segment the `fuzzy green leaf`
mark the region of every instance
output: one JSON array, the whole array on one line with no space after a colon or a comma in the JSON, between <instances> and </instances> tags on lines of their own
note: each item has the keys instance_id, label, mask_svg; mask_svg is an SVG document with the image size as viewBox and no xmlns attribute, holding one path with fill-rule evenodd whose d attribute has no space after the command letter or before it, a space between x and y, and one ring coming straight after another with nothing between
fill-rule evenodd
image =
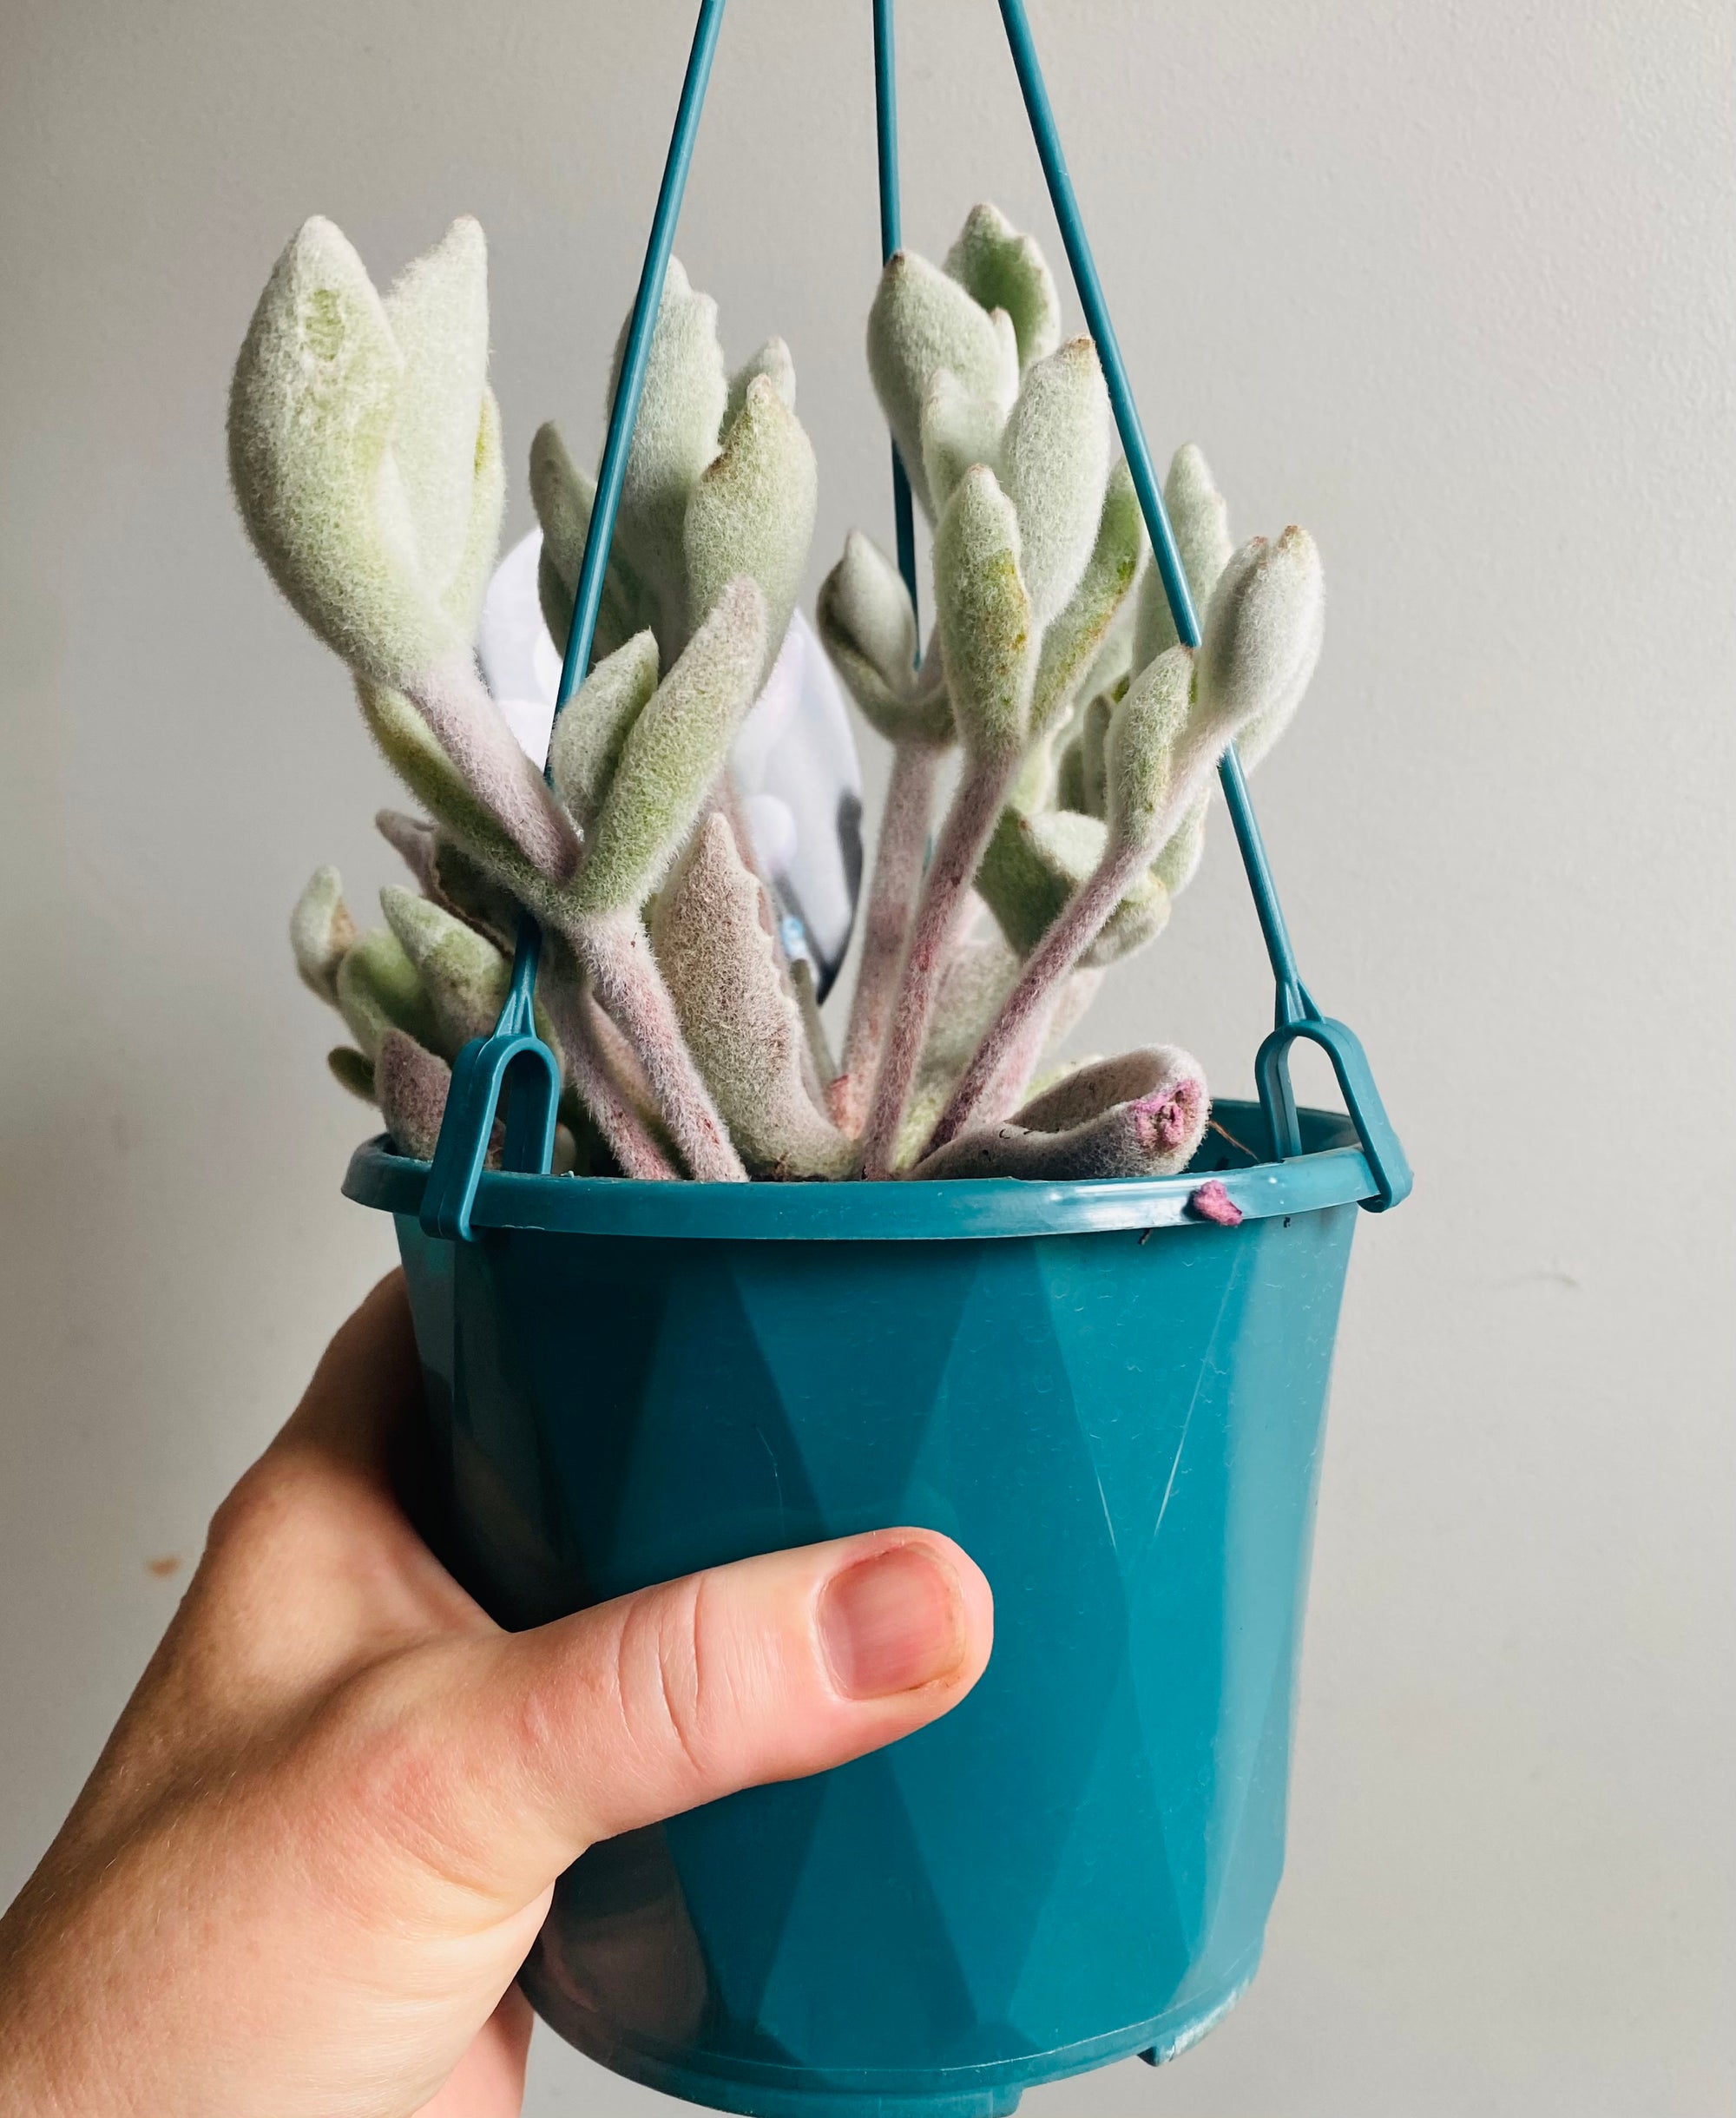
<instances>
[{"instance_id":1,"label":"fuzzy green leaf","mask_svg":"<svg viewBox=\"0 0 1736 2118\"><path fill-rule=\"evenodd\" d=\"M358 680L357 688L366 724L387 762L444 828L523 902L541 907L550 900L552 878L526 856L489 806L477 796L436 739L421 714L399 692ZM558 818L570 842L571 827L543 790L549 815ZM520 762L538 786L542 779L520 752Z\"/></svg>"},{"instance_id":2,"label":"fuzzy green leaf","mask_svg":"<svg viewBox=\"0 0 1736 2118\"><path fill-rule=\"evenodd\" d=\"M391 433L391 454L408 504L420 572L442 595L466 567L477 495L478 441L490 354L486 244L479 223L466 216L456 221L441 241L404 269L385 295L385 312L404 359L398 410ZM497 539L501 497L497 426L490 461L489 558ZM461 628L475 625L481 589L467 578L453 617Z\"/></svg>"},{"instance_id":3,"label":"fuzzy green leaf","mask_svg":"<svg viewBox=\"0 0 1736 2118\"><path fill-rule=\"evenodd\" d=\"M506 473L499 407L492 391L485 387L482 394L476 441L471 510L467 537L453 575L442 591L443 600L459 632L467 641L474 641L486 592L495 568L505 501Z\"/></svg>"},{"instance_id":4,"label":"fuzzy green leaf","mask_svg":"<svg viewBox=\"0 0 1736 2118\"><path fill-rule=\"evenodd\" d=\"M395 688L358 679L357 690L365 721L385 759L438 822L474 847L486 847L490 855L518 869L529 866L498 823L472 792L414 706Z\"/></svg>"},{"instance_id":5,"label":"fuzzy green leaf","mask_svg":"<svg viewBox=\"0 0 1736 2118\"><path fill-rule=\"evenodd\" d=\"M1070 737L1060 753L1055 775L1054 806L1057 810L1088 814L1093 812L1086 786L1083 728Z\"/></svg>"},{"instance_id":6,"label":"fuzzy green leaf","mask_svg":"<svg viewBox=\"0 0 1736 2118\"><path fill-rule=\"evenodd\" d=\"M770 381L781 402L793 413L796 402L796 376L789 348L782 339L775 336L766 341L730 380L722 429L725 437L743 408L749 386L756 377L763 375Z\"/></svg>"},{"instance_id":7,"label":"fuzzy green leaf","mask_svg":"<svg viewBox=\"0 0 1736 2118\"><path fill-rule=\"evenodd\" d=\"M897 568L869 537L852 530L842 557L823 582L816 606L817 630L839 676L871 725L888 741L916 740L938 744L951 740L950 706L935 668L915 671L916 623L908 593Z\"/></svg>"},{"instance_id":8,"label":"fuzzy green leaf","mask_svg":"<svg viewBox=\"0 0 1736 2118\"><path fill-rule=\"evenodd\" d=\"M908 723L908 703L904 695L893 687L834 621L826 605L824 585L817 611L819 635L843 683L870 724L886 741L896 743L905 739Z\"/></svg>"},{"instance_id":9,"label":"fuzzy green leaf","mask_svg":"<svg viewBox=\"0 0 1736 2118\"><path fill-rule=\"evenodd\" d=\"M436 826L425 819L385 807L376 812L375 824L381 835L403 858L419 885L426 890L432 883L437 833Z\"/></svg>"},{"instance_id":10,"label":"fuzzy green leaf","mask_svg":"<svg viewBox=\"0 0 1736 2118\"><path fill-rule=\"evenodd\" d=\"M1172 910L1170 897L1154 873L1145 874L1126 891L1117 908L1094 942L1082 952L1079 961L1082 970L1102 970L1148 946L1167 927Z\"/></svg>"},{"instance_id":11,"label":"fuzzy green leaf","mask_svg":"<svg viewBox=\"0 0 1736 2118\"><path fill-rule=\"evenodd\" d=\"M1221 747L1234 738L1247 767L1258 763L1286 729L1312 677L1320 651L1324 621L1324 583L1318 549L1308 533L1292 524L1272 545L1258 537L1241 549L1226 565L1207 612L1198 662L1197 694L1203 734Z\"/></svg>"},{"instance_id":12,"label":"fuzzy green leaf","mask_svg":"<svg viewBox=\"0 0 1736 2118\"><path fill-rule=\"evenodd\" d=\"M290 937L298 972L305 984L318 997L333 1005L337 1003L337 976L343 959L358 937L356 925L343 898L341 878L336 867L326 865L317 870L304 889L291 916Z\"/></svg>"},{"instance_id":13,"label":"fuzzy green leaf","mask_svg":"<svg viewBox=\"0 0 1736 2118\"><path fill-rule=\"evenodd\" d=\"M1095 818L1107 820L1108 810L1108 783L1106 760L1106 740L1115 710L1115 702L1101 693L1088 702L1081 719L1082 812Z\"/></svg>"},{"instance_id":14,"label":"fuzzy green leaf","mask_svg":"<svg viewBox=\"0 0 1736 2118\"><path fill-rule=\"evenodd\" d=\"M508 953L514 950L523 909L519 898L484 864L451 838L441 834L437 837L426 892Z\"/></svg>"},{"instance_id":15,"label":"fuzzy green leaf","mask_svg":"<svg viewBox=\"0 0 1736 2118\"><path fill-rule=\"evenodd\" d=\"M1194 444L1179 448L1172 461L1164 487L1165 505L1196 611L1203 616L1232 551L1226 503L1216 486L1205 456ZM1141 583L1133 650L1133 668L1141 670L1179 639L1161 576L1154 564Z\"/></svg>"},{"instance_id":16,"label":"fuzzy green leaf","mask_svg":"<svg viewBox=\"0 0 1736 2118\"><path fill-rule=\"evenodd\" d=\"M932 508L941 511L966 470L978 464L994 467L998 462L1002 433L1006 424L1003 413L993 402L967 390L950 370L942 369L934 376L924 402L920 423L920 443L924 471Z\"/></svg>"},{"instance_id":17,"label":"fuzzy green leaf","mask_svg":"<svg viewBox=\"0 0 1736 2118\"><path fill-rule=\"evenodd\" d=\"M679 614L684 568L684 523L689 502L700 478L716 452L729 390L712 298L694 290L679 260L668 262L625 473L615 536L623 554L641 576L653 582L670 614ZM629 313L617 344L608 396L613 404L631 323Z\"/></svg>"},{"instance_id":18,"label":"fuzzy green leaf","mask_svg":"<svg viewBox=\"0 0 1736 2118\"><path fill-rule=\"evenodd\" d=\"M1102 741L1102 766L1106 793L1105 813L1111 844L1149 861L1155 858L1169 832L1171 797L1178 772L1190 763L1182 739L1193 713L1194 657L1191 650L1179 644L1167 650L1135 678L1109 717Z\"/></svg>"},{"instance_id":19,"label":"fuzzy green leaf","mask_svg":"<svg viewBox=\"0 0 1736 2118\"><path fill-rule=\"evenodd\" d=\"M543 536L538 568L539 599L544 620L557 650L564 656L595 496L595 482L574 464L557 427L546 423L533 438L530 454L530 493ZM650 628L662 639L680 621L679 607L665 616L654 591L640 578L622 556L617 539L611 549L593 643L592 666L615 651L637 632Z\"/></svg>"},{"instance_id":20,"label":"fuzzy green leaf","mask_svg":"<svg viewBox=\"0 0 1736 2118\"><path fill-rule=\"evenodd\" d=\"M1118 458L1108 477L1094 543L1082 575L1068 602L1045 630L1034 692L1032 724L1040 730L1060 725L1079 697L1108 687L1097 681L1104 647L1134 587L1146 551L1145 528L1126 461Z\"/></svg>"},{"instance_id":21,"label":"fuzzy green leaf","mask_svg":"<svg viewBox=\"0 0 1736 2118\"><path fill-rule=\"evenodd\" d=\"M496 943L434 901L402 888L388 886L381 891L381 904L391 929L414 966L437 1026L431 1047L447 1061L454 1060L467 1042L493 1032L508 993L511 966L508 955ZM562 1062L562 1045L539 998L534 1010L536 1031ZM546 990L560 973L561 951L550 947L538 988Z\"/></svg>"},{"instance_id":22,"label":"fuzzy green leaf","mask_svg":"<svg viewBox=\"0 0 1736 2118\"><path fill-rule=\"evenodd\" d=\"M1020 756L1027 740L1037 637L1031 605L1021 572L1020 525L1012 503L986 466L969 470L950 500L936 532L933 556L939 638L954 718L963 743L974 759L1009 761Z\"/></svg>"},{"instance_id":23,"label":"fuzzy green leaf","mask_svg":"<svg viewBox=\"0 0 1736 2118\"><path fill-rule=\"evenodd\" d=\"M1023 372L1054 351L1060 339L1060 303L1053 276L1034 238L1017 232L995 206L985 202L973 207L945 260L945 269L985 311L1004 310L1015 331L1021 368Z\"/></svg>"},{"instance_id":24,"label":"fuzzy green leaf","mask_svg":"<svg viewBox=\"0 0 1736 2118\"><path fill-rule=\"evenodd\" d=\"M1198 797L1152 865L1152 872L1173 900L1193 881L1203 857L1206 825L1210 799L1208 792Z\"/></svg>"},{"instance_id":25,"label":"fuzzy green leaf","mask_svg":"<svg viewBox=\"0 0 1736 2118\"><path fill-rule=\"evenodd\" d=\"M722 451L700 478L685 516L685 553L690 622L695 628L711 613L728 583L745 575L758 582L765 600L766 650L756 693L781 647L806 571L812 535L817 491L817 470L812 444L800 424L766 376L756 376L748 385L741 413L731 428Z\"/></svg>"},{"instance_id":26,"label":"fuzzy green leaf","mask_svg":"<svg viewBox=\"0 0 1736 2118\"><path fill-rule=\"evenodd\" d=\"M1021 961L999 932L992 929L988 936L961 942L947 963L916 1083L900 1131L897 1166L908 1168L925 1145L962 1072L1017 979ZM1056 1045L1075 1028L1101 987L1102 972L1095 969L1080 969L1068 977L1050 1012L1043 1039L1046 1049ZM1083 1063L1076 1059L1049 1070L1051 1082Z\"/></svg>"},{"instance_id":27,"label":"fuzzy green leaf","mask_svg":"<svg viewBox=\"0 0 1736 2118\"><path fill-rule=\"evenodd\" d=\"M577 865L578 844L569 821L551 796L539 770L530 762L483 683L472 654L457 654L442 659L405 683L404 690L467 786L535 868L556 884L566 879Z\"/></svg>"},{"instance_id":28,"label":"fuzzy green leaf","mask_svg":"<svg viewBox=\"0 0 1736 2118\"><path fill-rule=\"evenodd\" d=\"M1141 551L1133 588L1112 618L1082 680L1072 687L1070 695L1075 701L1104 693L1118 697L1132 674L1134 629L1139 589L1149 561L1149 551L1144 542L1141 520ZM1050 631L1057 631L1067 622L1065 613ZM1087 581L1091 577L1088 566Z\"/></svg>"},{"instance_id":29,"label":"fuzzy green leaf","mask_svg":"<svg viewBox=\"0 0 1736 2118\"><path fill-rule=\"evenodd\" d=\"M938 1079L949 1086L970 1057L1019 976L1020 960L996 926L990 923L986 932L975 934L955 947L944 969L918 1069L917 1093Z\"/></svg>"},{"instance_id":30,"label":"fuzzy green leaf","mask_svg":"<svg viewBox=\"0 0 1736 2118\"><path fill-rule=\"evenodd\" d=\"M391 431L401 394L404 361L377 293L354 250L332 223L316 217L306 223L279 259L252 319L233 378L229 412L230 470L238 503L253 542L279 589L314 631L351 664L391 680L457 645L450 622L417 576L408 502L388 462Z\"/></svg>"},{"instance_id":31,"label":"fuzzy green leaf","mask_svg":"<svg viewBox=\"0 0 1736 2118\"><path fill-rule=\"evenodd\" d=\"M870 312L866 347L871 378L915 495L931 521L937 516L922 464L921 416L933 378L943 368L950 371L965 391L1008 411L1017 386L1017 351L1009 324L1004 330L957 281L914 253L899 251L884 266Z\"/></svg>"},{"instance_id":32,"label":"fuzzy green leaf","mask_svg":"<svg viewBox=\"0 0 1736 2118\"><path fill-rule=\"evenodd\" d=\"M1045 628L1062 608L1080 582L1097 537L1110 467L1110 419L1107 390L1095 347L1088 338L1079 337L1036 365L1027 375L1002 437L1000 462L1003 483L1018 514L1024 577L1038 626Z\"/></svg>"},{"instance_id":33,"label":"fuzzy green leaf","mask_svg":"<svg viewBox=\"0 0 1736 2118\"><path fill-rule=\"evenodd\" d=\"M426 993L437 1027L432 1048L450 1061L470 1038L490 1032L506 997L511 968L503 952L480 933L428 899L395 885L381 890L380 904L392 932L413 965L421 988Z\"/></svg>"},{"instance_id":34,"label":"fuzzy green leaf","mask_svg":"<svg viewBox=\"0 0 1736 2118\"><path fill-rule=\"evenodd\" d=\"M437 1024L415 968L394 934L385 928L364 933L345 956L336 977L337 1004L353 1037L367 1059L376 1060L386 1029L395 1026L431 1047L437 1039Z\"/></svg>"},{"instance_id":35,"label":"fuzzy green leaf","mask_svg":"<svg viewBox=\"0 0 1736 2118\"><path fill-rule=\"evenodd\" d=\"M556 792L581 827L589 829L605 800L632 725L656 689L659 670L657 645L649 630L641 633L595 667L555 723L549 766Z\"/></svg>"},{"instance_id":36,"label":"fuzzy green leaf","mask_svg":"<svg viewBox=\"0 0 1736 2118\"><path fill-rule=\"evenodd\" d=\"M1106 829L1098 820L1075 811L1041 812L1029 815L1010 807L1003 811L976 874L976 885L1009 944L1022 957L1030 955L1078 885L1095 868L1103 850Z\"/></svg>"},{"instance_id":37,"label":"fuzzy green leaf","mask_svg":"<svg viewBox=\"0 0 1736 2118\"><path fill-rule=\"evenodd\" d=\"M819 602L824 626L862 656L889 686L905 684L916 664L916 618L908 590L897 566L872 539L854 530L847 536L843 556L823 583Z\"/></svg>"},{"instance_id":38,"label":"fuzzy green leaf","mask_svg":"<svg viewBox=\"0 0 1736 2118\"><path fill-rule=\"evenodd\" d=\"M229 407L229 464L238 503L253 543L279 587L318 635L362 675L402 687L443 657L467 651L497 535L502 492L497 417L481 372L487 331L480 231L460 222L432 254L409 268L396 292L408 352L352 247L332 223L317 218L305 224L278 261L256 310L235 367Z\"/></svg>"},{"instance_id":39,"label":"fuzzy green leaf","mask_svg":"<svg viewBox=\"0 0 1736 2118\"><path fill-rule=\"evenodd\" d=\"M1048 811L1028 816L1010 808L1003 812L977 872L976 886L1012 946L1023 957L1034 950L1075 893L1101 865L1107 845L1107 825L1095 818L1068 811ZM1168 896L1154 876L1142 875L1129 889L1098 937L1080 960L1089 967L1103 966L1149 943L1167 922Z\"/></svg>"},{"instance_id":40,"label":"fuzzy green leaf","mask_svg":"<svg viewBox=\"0 0 1736 2118\"><path fill-rule=\"evenodd\" d=\"M372 1103L376 1100L374 1068L361 1052L346 1046L339 1046L327 1053L328 1069L341 1086L363 1102Z\"/></svg>"},{"instance_id":41,"label":"fuzzy green leaf","mask_svg":"<svg viewBox=\"0 0 1736 2118\"><path fill-rule=\"evenodd\" d=\"M638 716L628 733L572 895L580 918L634 912L654 891L688 832L726 760L738 726L758 691L766 649L766 600L756 582L744 577L728 584L688 647Z\"/></svg>"}]
</instances>

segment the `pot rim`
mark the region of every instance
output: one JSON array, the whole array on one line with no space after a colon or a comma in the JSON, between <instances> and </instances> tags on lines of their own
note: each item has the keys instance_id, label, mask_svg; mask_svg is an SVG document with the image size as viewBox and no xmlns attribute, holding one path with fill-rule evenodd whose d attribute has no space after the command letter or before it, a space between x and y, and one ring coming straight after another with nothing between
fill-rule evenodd
<instances>
[{"instance_id":1,"label":"pot rim","mask_svg":"<svg viewBox=\"0 0 1736 2118\"><path fill-rule=\"evenodd\" d=\"M1314 1212L1374 1199L1378 1192L1349 1118L1339 1113L1303 1108L1298 1114L1305 1151L1285 1161L1258 1160L1213 1132L1189 1171L1165 1179L1119 1178L1050 1182L1002 1178L904 1182L699 1183L547 1176L489 1169L480 1178L470 1217L476 1228L655 1239L811 1241L959 1240L1209 1225L1190 1212L1189 1200L1203 1181L1217 1181L1246 1221ZM345 1197L365 1206L413 1217L420 1213L430 1165L396 1154L383 1134L356 1148L342 1186ZM1226 1134L1265 1140L1265 1124L1257 1102L1221 1099L1213 1108Z\"/></svg>"}]
</instances>

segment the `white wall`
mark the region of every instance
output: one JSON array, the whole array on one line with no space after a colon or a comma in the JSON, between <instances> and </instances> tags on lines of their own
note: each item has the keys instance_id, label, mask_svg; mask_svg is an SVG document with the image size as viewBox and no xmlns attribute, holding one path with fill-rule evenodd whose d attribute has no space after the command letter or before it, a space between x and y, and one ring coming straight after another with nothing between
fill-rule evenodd
<instances>
[{"instance_id":1,"label":"white wall","mask_svg":"<svg viewBox=\"0 0 1736 2118\"><path fill-rule=\"evenodd\" d=\"M1361 1228L1338 1368L1308 1637L1290 1865L1262 1979L1238 2016L1160 2082L1134 2066L1034 2095L1033 2111L1703 2118L1729 2107L1732 1365L1730 805L1733 787L1733 86L1730 11L1701 0L1528 7L1338 0L1032 0L1058 109L1154 444L1205 444L1246 531L1303 519L1324 547L1332 600L1326 658L1305 717L1258 788L1276 865L1315 994L1363 1031L1419 1174L1412 1203ZM392 870L367 820L387 793L335 666L273 599L230 513L220 444L227 368L273 256L310 210L336 217L383 274L468 208L492 236L497 373L515 459L542 416L594 434L606 351L631 291L690 25L687 5L181 0L151 8L10 0L0 14L0 683L4 692L5 1401L0 1444L0 1898L35 1861L171 1608L213 1503L283 1416L326 1332L389 1252L385 1228L336 1194L362 1115L322 1077L328 1024L289 974L283 922L306 871L336 858L361 902ZM877 254L866 5L740 0L727 29L679 247L740 354L774 328L792 342L824 478L815 579L854 521L885 533L885 454L858 353ZM911 0L903 33L907 235L936 251L976 195L1051 230L990 0ZM1165 941L1103 1005L1092 1043L1176 1036L1231 1090L1245 1079L1269 998L1221 817L1206 873ZM538 2053L535 2111L649 2108L551 2043Z\"/></svg>"}]
</instances>

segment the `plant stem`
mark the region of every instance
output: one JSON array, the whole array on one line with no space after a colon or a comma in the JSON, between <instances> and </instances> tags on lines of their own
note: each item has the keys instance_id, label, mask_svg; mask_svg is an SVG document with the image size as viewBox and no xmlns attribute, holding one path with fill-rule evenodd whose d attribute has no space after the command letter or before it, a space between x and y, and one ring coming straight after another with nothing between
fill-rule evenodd
<instances>
[{"instance_id":1,"label":"plant stem","mask_svg":"<svg viewBox=\"0 0 1736 2118\"><path fill-rule=\"evenodd\" d=\"M878 843L870 899L841 1070L829 1094L835 1122L852 1139L860 1136L882 1052L911 919L920 885L942 751L927 743L906 740L896 746Z\"/></svg>"},{"instance_id":2,"label":"plant stem","mask_svg":"<svg viewBox=\"0 0 1736 2118\"><path fill-rule=\"evenodd\" d=\"M539 873L557 884L569 880L578 865L579 844L575 830L512 733L468 654L456 654L437 663L405 685L405 692L469 787Z\"/></svg>"},{"instance_id":3,"label":"plant stem","mask_svg":"<svg viewBox=\"0 0 1736 2118\"><path fill-rule=\"evenodd\" d=\"M603 1039L614 1030L589 993L575 983L550 979L540 997L559 1036L576 1089L625 1177L648 1181L672 1181L678 1174L658 1146L610 1063Z\"/></svg>"},{"instance_id":4,"label":"plant stem","mask_svg":"<svg viewBox=\"0 0 1736 2118\"><path fill-rule=\"evenodd\" d=\"M980 1122L992 1123L1015 1112L1024 1099L1026 1089L1049 1041L1052 1023L1066 980L1061 978L1030 1012L1021 1032L1013 1040L988 1088L979 1115Z\"/></svg>"},{"instance_id":5,"label":"plant stem","mask_svg":"<svg viewBox=\"0 0 1736 2118\"><path fill-rule=\"evenodd\" d=\"M569 936L590 976L598 998L633 1047L675 1147L686 1161L692 1179L700 1181L746 1181L746 1172L686 1045L668 990L656 965L642 924L636 913L579 923Z\"/></svg>"},{"instance_id":6,"label":"plant stem","mask_svg":"<svg viewBox=\"0 0 1736 2118\"><path fill-rule=\"evenodd\" d=\"M917 1160L932 1154L974 1124L995 1123L1007 1115L1006 1095L1017 1095L1017 1060L1030 1057L1028 1040L1039 1031L1062 981L1101 932L1149 857L1142 843L1125 847L1111 847L1091 876L1079 888L1029 959L1018 980L977 1047Z\"/></svg>"},{"instance_id":7,"label":"plant stem","mask_svg":"<svg viewBox=\"0 0 1736 2118\"><path fill-rule=\"evenodd\" d=\"M969 760L922 887L875 1086L865 1141L865 1174L871 1179L890 1178L902 1121L930 1023L942 970L970 889L1020 761L1014 757Z\"/></svg>"}]
</instances>

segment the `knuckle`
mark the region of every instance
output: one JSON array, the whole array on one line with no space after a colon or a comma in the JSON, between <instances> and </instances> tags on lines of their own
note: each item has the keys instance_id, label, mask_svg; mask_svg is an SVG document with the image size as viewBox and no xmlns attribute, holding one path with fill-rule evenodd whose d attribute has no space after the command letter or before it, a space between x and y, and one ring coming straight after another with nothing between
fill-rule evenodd
<instances>
[{"instance_id":1,"label":"knuckle","mask_svg":"<svg viewBox=\"0 0 1736 2118\"><path fill-rule=\"evenodd\" d=\"M246 1471L214 1511L207 1533L206 1552L214 1560L222 1561L271 1549L290 1532L302 1513L303 1482L293 1460L270 1450Z\"/></svg>"},{"instance_id":2,"label":"knuckle","mask_svg":"<svg viewBox=\"0 0 1736 2118\"><path fill-rule=\"evenodd\" d=\"M707 1683L707 1669L713 1653L707 1622L705 1576L681 1582L632 1607L621 1628L617 1651L617 1690L628 1733L636 1748L677 1760L694 1780L703 1785L712 1776L718 1748L709 1707L715 1687Z\"/></svg>"},{"instance_id":3,"label":"knuckle","mask_svg":"<svg viewBox=\"0 0 1736 2118\"><path fill-rule=\"evenodd\" d=\"M333 1864L334 1880L341 1891L354 1890L377 1905L380 1867L428 1878L469 1894L486 1892L488 1882L488 1791L467 1786L439 1727L388 1673L382 1681L359 1687L340 1713L332 1738L335 1769L326 1782L347 1812L337 1834L339 1843L361 1851L362 1858Z\"/></svg>"}]
</instances>

